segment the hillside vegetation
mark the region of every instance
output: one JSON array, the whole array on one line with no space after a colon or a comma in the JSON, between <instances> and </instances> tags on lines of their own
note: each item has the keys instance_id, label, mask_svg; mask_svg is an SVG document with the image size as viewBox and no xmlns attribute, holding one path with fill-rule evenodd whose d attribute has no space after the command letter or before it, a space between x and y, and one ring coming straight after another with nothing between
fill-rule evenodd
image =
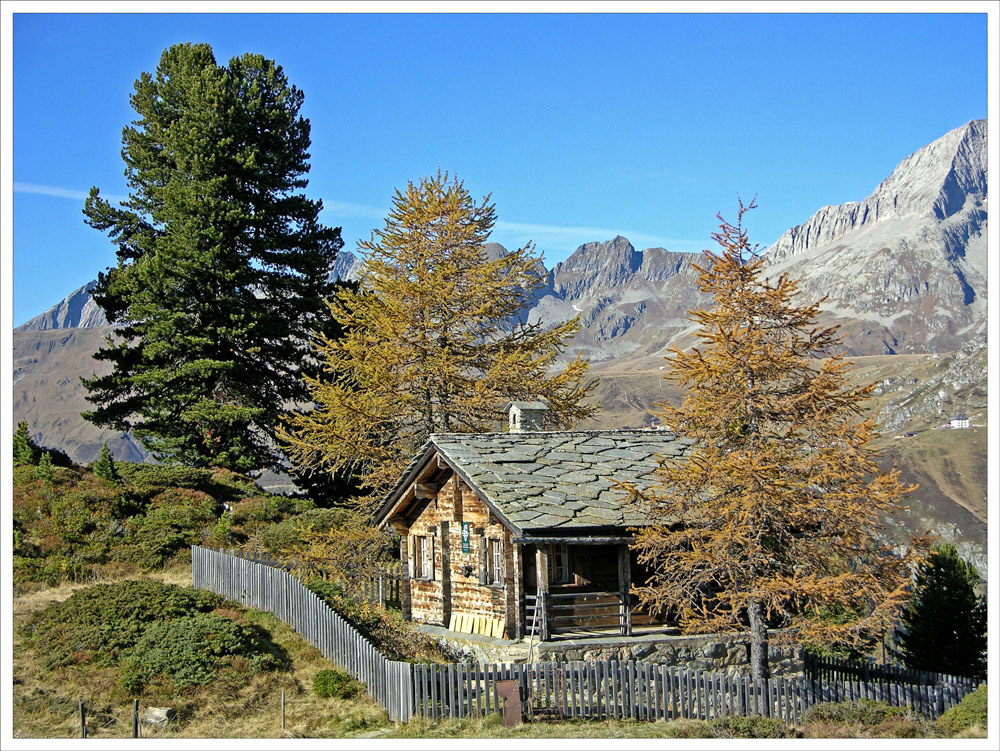
<instances>
[{"instance_id":1,"label":"hillside vegetation","mask_svg":"<svg viewBox=\"0 0 1000 751\"><path fill-rule=\"evenodd\" d=\"M189 560L192 543L224 547L250 545L276 554L292 546L303 529L335 526L346 512L319 508L310 500L268 494L246 477L229 471L115 462L116 479L104 479L79 466L53 467L47 478L32 464L13 467L13 578L16 591L69 581L76 582L159 569L173 562Z\"/></svg>"},{"instance_id":2,"label":"hillside vegetation","mask_svg":"<svg viewBox=\"0 0 1000 751\"><path fill-rule=\"evenodd\" d=\"M87 709L89 738L129 738L132 731L132 699L139 699L141 716L151 706L168 707L177 714L166 726L142 724L142 737L190 738L343 737L387 725L386 712L362 692L349 699L317 696L313 690L314 677L331 666L318 651L273 615L241 607L209 593L177 585L190 581L190 567L180 564L146 578L88 585L66 585L14 597L13 731L16 738L68 738L80 736L79 702L83 701ZM281 725L282 692L285 696L285 730Z\"/></svg>"}]
</instances>

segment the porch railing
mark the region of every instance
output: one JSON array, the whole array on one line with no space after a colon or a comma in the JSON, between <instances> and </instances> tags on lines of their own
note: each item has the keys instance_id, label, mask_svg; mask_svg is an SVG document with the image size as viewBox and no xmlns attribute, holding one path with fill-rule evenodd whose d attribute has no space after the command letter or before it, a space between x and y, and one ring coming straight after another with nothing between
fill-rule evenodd
<instances>
[{"instance_id":1,"label":"porch railing","mask_svg":"<svg viewBox=\"0 0 1000 751\"><path fill-rule=\"evenodd\" d=\"M632 603L630 595L617 592L583 592L561 593L551 592L525 595L525 628L529 628L538 609L538 631L542 641L548 640L552 635L589 630L617 629L622 635L632 635Z\"/></svg>"}]
</instances>

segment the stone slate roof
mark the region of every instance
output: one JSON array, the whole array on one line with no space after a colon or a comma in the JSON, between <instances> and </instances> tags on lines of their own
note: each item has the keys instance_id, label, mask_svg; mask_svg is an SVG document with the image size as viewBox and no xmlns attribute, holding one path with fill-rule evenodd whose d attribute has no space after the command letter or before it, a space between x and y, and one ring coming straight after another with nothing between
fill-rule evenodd
<instances>
[{"instance_id":1,"label":"stone slate roof","mask_svg":"<svg viewBox=\"0 0 1000 751\"><path fill-rule=\"evenodd\" d=\"M643 525L646 520L624 504L624 493L613 485L613 481L628 481L641 488L647 487L658 464L657 457L681 456L693 441L667 431L622 430L477 434L433 434L395 488L386 498L379 517L393 506L422 468L436 454L440 454L473 490L518 533L526 534L583 532L587 528L620 528Z\"/></svg>"}]
</instances>

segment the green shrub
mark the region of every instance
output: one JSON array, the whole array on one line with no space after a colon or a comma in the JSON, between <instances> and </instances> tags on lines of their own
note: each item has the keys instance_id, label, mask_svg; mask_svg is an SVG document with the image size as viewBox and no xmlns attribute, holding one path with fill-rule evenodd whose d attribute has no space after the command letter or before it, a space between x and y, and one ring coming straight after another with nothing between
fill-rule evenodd
<instances>
[{"instance_id":1,"label":"green shrub","mask_svg":"<svg viewBox=\"0 0 1000 751\"><path fill-rule=\"evenodd\" d=\"M722 737L754 738L785 738L792 737L793 731L779 719L759 716L731 716L710 721L708 725Z\"/></svg>"},{"instance_id":2,"label":"green shrub","mask_svg":"<svg viewBox=\"0 0 1000 751\"><path fill-rule=\"evenodd\" d=\"M341 527L351 519L351 512L345 509L329 509L311 508L283 521L269 525L260 530L257 540L262 547L273 555L279 555L286 551L292 550L295 546L304 542L303 532L310 529L319 532Z\"/></svg>"},{"instance_id":3,"label":"green shrub","mask_svg":"<svg viewBox=\"0 0 1000 751\"><path fill-rule=\"evenodd\" d=\"M54 603L28 619L21 630L26 645L37 650L45 668L87 663L113 664L142 638L148 626L155 621L176 619L213 610L223 600L214 594L149 580L132 580L103 585L95 585L75 592L63 602Z\"/></svg>"},{"instance_id":4,"label":"green shrub","mask_svg":"<svg viewBox=\"0 0 1000 751\"><path fill-rule=\"evenodd\" d=\"M887 703L870 700L857 700L855 701L819 703L807 709L803 716L803 722L807 723L816 722L830 722L843 725L860 725L867 728L874 727L888 720L907 717L907 711L905 707L895 707Z\"/></svg>"},{"instance_id":5,"label":"green shrub","mask_svg":"<svg viewBox=\"0 0 1000 751\"><path fill-rule=\"evenodd\" d=\"M212 497L201 491L182 488L171 488L156 495L150 502L145 515L134 517L129 525L134 534L133 549L127 553L131 560L146 568L155 568L163 565L179 551L188 549L191 545L200 543L210 534L217 520L218 505Z\"/></svg>"},{"instance_id":6,"label":"green shrub","mask_svg":"<svg viewBox=\"0 0 1000 751\"><path fill-rule=\"evenodd\" d=\"M232 662L225 658L245 657L248 673L276 668L280 663L267 649L252 627L244 626L226 617L212 613L201 613L171 620L150 623L123 662L120 677L121 687L130 693L138 693L146 684L165 681L177 687L208 684L215 680L218 668Z\"/></svg>"},{"instance_id":7,"label":"green shrub","mask_svg":"<svg viewBox=\"0 0 1000 751\"><path fill-rule=\"evenodd\" d=\"M315 505L307 499L296 499L282 496L268 495L257 495L243 498L233 505L229 514L234 528L248 538L257 534L270 525L315 509Z\"/></svg>"},{"instance_id":8,"label":"green shrub","mask_svg":"<svg viewBox=\"0 0 1000 751\"><path fill-rule=\"evenodd\" d=\"M365 684L359 682L346 672L341 670L332 669L319 671L313 678L313 690L316 695L323 698L351 699L365 692Z\"/></svg>"},{"instance_id":9,"label":"green shrub","mask_svg":"<svg viewBox=\"0 0 1000 751\"><path fill-rule=\"evenodd\" d=\"M128 484L140 491L153 491L166 488L179 487L191 489L201 489L207 486L211 481L212 473L209 469L182 466L178 465L158 465L142 463L117 462L116 471L123 482Z\"/></svg>"},{"instance_id":10,"label":"green shrub","mask_svg":"<svg viewBox=\"0 0 1000 751\"><path fill-rule=\"evenodd\" d=\"M51 466L51 479L37 478L35 465L14 466L12 512L15 564L14 583L22 590L33 582L54 585L66 580L81 581L112 566L124 573L161 567L173 560L186 557L190 545L206 543L235 547L247 541L246 530L234 524L230 514L221 515L221 500L229 499L239 509L235 517L255 529L314 508L312 501L267 495L248 478L228 471L196 468L115 462L109 474L120 477L118 483L77 467Z\"/></svg>"},{"instance_id":11,"label":"green shrub","mask_svg":"<svg viewBox=\"0 0 1000 751\"><path fill-rule=\"evenodd\" d=\"M246 476L224 468L213 468L210 472L210 478L213 485L227 501L234 498L256 495L260 493L261 489L253 480Z\"/></svg>"},{"instance_id":12,"label":"green shrub","mask_svg":"<svg viewBox=\"0 0 1000 751\"><path fill-rule=\"evenodd\" d=\"M871 728L871 736L877 738L921 738L928 737L930 733L930 726L920 719L914 719L903 717L894 717L886 720Z\"/></svg>"},{"instance_id":13,"label":"green shrub","mask_svg":"<svg viewBox=\"0 0 1000 751\"><path fill-rule=\"evenodd\" d=\"M79 561L59 555L44 557L33 555L20 555L15 552L12 559L13 565L12 574L13 584L21 590L26 584L35 583L41 585L54 586L64 581L80 581L84 579L87 573L87 567Z\"/></svg>"},{"instance_id":14,"label":"green shrub","mask_svg":"<svg viewBox=\"0 0 1000 751\"><path fill-rule=\"evenodd\" d=\"M221 503L234 503L244 497L261 495L263 491L252 479L227 469L194 467L179 465L158 465L146 463L115 462L115 469L122 482L137 496L148 498L163 490L170 488L185 488L189 490L200 490L213 496Z\"/></svg>"},{"instance_id":15,"label":"green shrub","mask_svg":"<svg viewBox=\"0 0 1000 751\"><path fill-rule=\"evenodd\" d=\"M936 727L945 734L950 736L959 734L978 725L984 733L987 729L987 716L988 712L987 699L987 686L983 683L977 690L966 695L960 703L944 712L936 721Z\"/></svg>"}]
</instances>

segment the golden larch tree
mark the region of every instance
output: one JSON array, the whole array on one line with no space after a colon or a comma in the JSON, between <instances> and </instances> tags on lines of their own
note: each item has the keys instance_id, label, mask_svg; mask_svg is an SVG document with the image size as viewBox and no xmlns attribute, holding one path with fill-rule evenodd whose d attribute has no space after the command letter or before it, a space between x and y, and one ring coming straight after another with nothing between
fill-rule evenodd
<instances>
[{"instance_id":1,"label":"golden larch tree","mask_svg":"<svg viewBox=\"0 0 1000 751\"><path fill-rule=\"evenodd\" d=\"M369 503L389 489L430 433L496 431L506 400L546 400L550 427L562 430L591 415L597 407L584 401L596 384L587 378L588 362L579 356L560 370L553 369L569 338L579 329L575 319L549 329L520 319L534 291L543 284L541 262L532 244L491 258L484 248L497 218L489 196L476 203L461 181L440 172L395 192L385 226L357 245L365 260L358 290L345 287L329 303L332 314L345 330L340 339L319 334L313 342L325 368L319 377L307 379L314 407L291 414L281 435L289 454L302 470L353 471Z\"/></svg>"},{"instance_id":2,"label":"golden larch tree","mask_svg":"<svg viewBox=\"0 0 1000 751\"><path fill-rule=\"evenodd\" d=\"M797 282L782 274L774 281L764 276L764 260L750 244L742 222L745 213L756 206L740 203L736 224L723 221L713 239L722 247L719 253L704 251L705 266L697 266L699 288L715 299L711 309L691 312L699 343L686 352L673 347L668 356L668 377L687 392L679 408L661 403L665 422L694 442L683 460L661 460L656 482L646 493L628 488L653 523L636 531L634 548L651 575L635 590L642 604L653 611L675 613L685 631L707 633L751 629L751 668L756 679L768 678L768 626L786 627L801 640L842 644L865 635L884 633L905 597L909 574L927 544L923 538L897 550L885 534L884 516L900 513L904 497L913 489L901 482L898 471L880 472L872 442L877 436L873 420L863 418L863 406L873 387L852 387L843 355L833 351L838 339L836 329L816 325L821 303L796 304Z\"/></svg>"}]
</instances>

